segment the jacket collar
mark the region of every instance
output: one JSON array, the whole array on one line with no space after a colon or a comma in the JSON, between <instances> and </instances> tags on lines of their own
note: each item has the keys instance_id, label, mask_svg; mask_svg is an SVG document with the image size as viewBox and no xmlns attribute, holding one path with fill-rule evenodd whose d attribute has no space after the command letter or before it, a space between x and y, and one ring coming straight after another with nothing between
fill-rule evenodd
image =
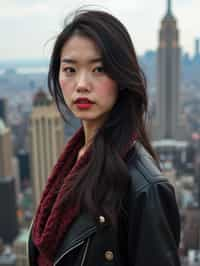
<instances>
[{"instance_id":1,"label":"jacket collar","mask_svg":"<svg viewBox=\"0 0 200 266\"><path fill-rule=\"evenodd\" d=\"M67 254L69 250L70 251L75 247L80 244L88 237L97 231L97 224L94 218L93 218L86 213L81 213L75 220L69 228L67 233L64 238L61 245L58 250L56 254L54 262L55 264L62 258L64 254Z\"/></svg>"}]
</instances>

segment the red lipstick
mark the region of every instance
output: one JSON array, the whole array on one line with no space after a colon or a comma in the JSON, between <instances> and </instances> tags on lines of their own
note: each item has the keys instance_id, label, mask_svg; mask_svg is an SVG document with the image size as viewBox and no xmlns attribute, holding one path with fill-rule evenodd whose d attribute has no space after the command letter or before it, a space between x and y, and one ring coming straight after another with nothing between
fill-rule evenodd
<instances>
[{"instance_id":1,"label":"red lipstick","mask_svg":"<svg viewBox=\"0 0 200 266\"><path fill-rule=\"evenodd\" d=\"M93 102L91 101L87 98L80 97L82 98L77 98L75 101L76 106L80 109L88 109L92 106Z\"/></svg>"}]
</instances>

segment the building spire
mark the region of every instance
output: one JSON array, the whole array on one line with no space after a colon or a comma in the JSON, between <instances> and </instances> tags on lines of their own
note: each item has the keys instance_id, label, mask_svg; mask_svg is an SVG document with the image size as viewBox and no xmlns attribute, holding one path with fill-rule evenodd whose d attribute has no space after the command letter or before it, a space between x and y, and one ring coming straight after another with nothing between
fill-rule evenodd
<instances>
[{"instance_id":1,"label":"building spire","mask_svg":"<svg viewBox=\"0 0 200 266\"><path fill-rule=\"evenodd\" d=\"M172 5L171 0L168 0L168 8L167 15L170 15L171 17L172 13Z\"/></svg>"}]
</instances>

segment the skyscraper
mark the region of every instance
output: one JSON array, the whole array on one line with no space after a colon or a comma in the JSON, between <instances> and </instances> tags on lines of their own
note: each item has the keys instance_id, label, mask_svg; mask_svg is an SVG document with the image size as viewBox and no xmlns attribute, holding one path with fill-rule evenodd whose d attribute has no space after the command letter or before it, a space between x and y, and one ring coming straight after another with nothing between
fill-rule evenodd
<instances>
[{"instance_id":1,"label":"skyscraper","mask_svg":"<svg viewBox=\"0 0 200 266\"><path fill-rule=\"evenodd\" d=\"M200 39L195 39L195 51L194 55L195 57L199 57L200 55Z\"/></svg>"},{"instance_id":2,"label":"skyscraper","mask_svg":"<svg viewBox=\"0 0 200 266\"><path fill-rule=\"evenodd\" d=\"M64 148L64 125L63 121L54 104L48 100L46 95L40 91L35 97L34 102L32 113L30 119L30 146L31 168L31 172L33 187L34 201L36 207L39 202L41 195L46 183L51 170L63 148Z\"/></svg>"},{"instance_id":3,"label":"skyscraper","mask_svg":"<svg viewBox=\"0 0 200 266\"><path fill-rule=\"evenodd\" d=\"M154 128L153 138L157 140L162 139L172 139L181 140L185 139L185 129L181 126L180 113L179 91L180 87L180 58L181 50L179 44L179 32L177 28L177 23L172 11L172 5L171 0L167 0L167 12L162 20L160 32L159 37L158 58L157 65L157 84L158 96L157 101L156 116Z\"/></svg>"},{"instance_id":4,"label":"skyscraper","mask_svg":"<svg viewBox=\"0 0 200 266\"><path fill-rule=\"evenodd\" d=\"M0 238L2 238L5 243L11 244L13 240L14 240L18 233L18 224L16 211L17 211L16 195L15 184L15 179L16 178L7 176L8 177L0 177L0 212L1 216L0 221Z\"/></svg>"},{"instance_id":5,"label":"skyscraper","mask_svg":"<svg viewBox=\"0 0 200 266\"><path fill-rule=\"evenodd\" d=\"M11 132L9 128L5 126L5 124L1 118L0 121L0 177L8 176L12 176L13 175L12 156L13 151L12 149Z\"/></svg>"},{"instance_id":6,"label":"skyscraper","mask_svg":"<svg viewBox=\"0 0 200 266\"><path fill-rule=\"evenodd\" d=\"M7 99L3 98L0 98L0 119L1 119L5 122L3 123L7 123Z\"/></svg>"},{"instance_id":7,"label":"skyscraper","mask_svg":"<svg viewBox=\"0 0 200 266\"><path fill-rule=\"evenodd\" d=\"M28 181L29 183L30 177L30 170L29 153L27 151L23 150L19 150L17 154L17 156L19 167L19 173L21 186L22 190Z\"/></svg>"}]
</instances>

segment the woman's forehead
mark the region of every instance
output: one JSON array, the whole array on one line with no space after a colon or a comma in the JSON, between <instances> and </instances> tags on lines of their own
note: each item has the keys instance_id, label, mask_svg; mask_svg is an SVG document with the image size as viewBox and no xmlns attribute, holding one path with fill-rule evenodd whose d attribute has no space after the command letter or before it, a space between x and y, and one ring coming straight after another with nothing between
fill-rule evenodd
<instances>
[{"instance_id":1,"label":"woman's forehead","mask_svg":"<svg viewBox=\"0 0 200 266\"><path fill-rule=\"evenodd\" d=\"M94 63L101 60L102 59L100 50L97 46L95 42L91 39L87 37L79 36L77 36L75 35L65 42L62 48L61 55L61 59L65 59L77 61L82 60L86 61L89 63Z\"/></svg>"}]
</instances>

